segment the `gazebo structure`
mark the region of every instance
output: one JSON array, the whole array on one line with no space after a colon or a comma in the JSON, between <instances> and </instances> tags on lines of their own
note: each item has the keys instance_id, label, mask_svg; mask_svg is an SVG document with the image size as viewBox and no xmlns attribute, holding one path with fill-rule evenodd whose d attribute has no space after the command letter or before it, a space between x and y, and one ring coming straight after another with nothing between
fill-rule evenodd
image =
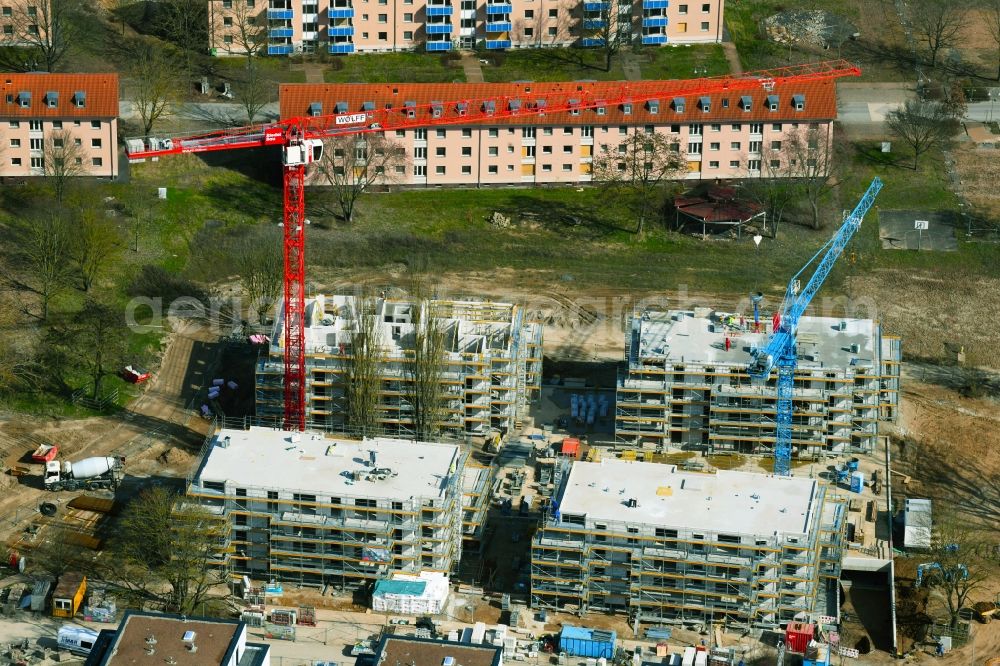
<instances>
[{"instance_id":1,"label":"gazebo structure","mask_svg":"<svg viewBox=\"0 0 1000 666\"><path fill-rule=\"evenodd\" d=\"M675 218L675 229L682 230L689 224L700 224L703 238L707 237L709 230L715 233L728 227L736 229L737 237L741 237L743 227L747 224L759 219L761 223L760 233L766 233L766 211L758 204L737 198L736 187L717 185L710 185L703 192L691 191L674 198Z\"/></svg>"}]
</instances>

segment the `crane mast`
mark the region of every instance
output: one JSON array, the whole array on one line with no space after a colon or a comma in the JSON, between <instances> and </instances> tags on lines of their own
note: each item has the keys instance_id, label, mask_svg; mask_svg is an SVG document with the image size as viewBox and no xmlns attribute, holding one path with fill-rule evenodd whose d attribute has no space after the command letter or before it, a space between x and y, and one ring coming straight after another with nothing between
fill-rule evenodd
<instances>
[{"instance_id":1,"label":"crane mast","mask_svg":"<svg viewBox=\"0 0 1000 666\"><path fill-rule=\"evenodd\" d=\"M839 60L749 72L739 76L720 76L677 81L622 82L616 86L602 88L602 97L596 97L587 85L565 84L562 91L547 91L542 99L520 99L504 96L459 99L397 108L391 106L359 112L297 117L272 123L173 137L145 137L125 140L126 152L131 163L173 155L278 146L283 152L283 229L284 269L283 294L284 428L301 432L306 426L305 285L305 210L304 187L307 166L322 159L323 139L358 134L451 125L484 124L518 116L530 117L626 104L633 104L679 96L744 91L761 87L770 91L774 86L805 83L861 75L860 68L846 61Z\"/></svg>"},{"instance_id":2,"label":"crane mast","mask_svg":"<svg viewBox=\"0 0 1000 666\"><path fill-rule=\"evenodd\" d=\"M748 373L753 381L765 382L770 378L773 368L777 368L777 388L774 475L790 476L792 445L792 429L794 376L797 365L796 339L799 320L826 279L846 246L857 231L883 185L881 178L875 177L854 209L845 219L837 232L790 280L771 336L765 348L753 351ZM799 290L800 276L819 260L804 289Z\"/></svg>"}]
</instances>

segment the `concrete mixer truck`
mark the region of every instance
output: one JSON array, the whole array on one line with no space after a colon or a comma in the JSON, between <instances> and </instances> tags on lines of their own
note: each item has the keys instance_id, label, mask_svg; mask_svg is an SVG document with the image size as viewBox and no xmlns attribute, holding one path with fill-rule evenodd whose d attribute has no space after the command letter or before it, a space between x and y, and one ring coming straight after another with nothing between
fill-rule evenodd
<instances>
[{"instance_id":1,"label":"concrete mixer truck","mask_svg":"<svg viewBox=\"0 0 1000 666\"><path fill-rule=\"evenodd\" d=\"M85 489L89 490L98 489L116 489L121 480L124 463L124 458L107 456L108 457L91 457L75 462L53 460L46 463L44 482L45 488L52 491Z\"/></svg>"}]
</instances>

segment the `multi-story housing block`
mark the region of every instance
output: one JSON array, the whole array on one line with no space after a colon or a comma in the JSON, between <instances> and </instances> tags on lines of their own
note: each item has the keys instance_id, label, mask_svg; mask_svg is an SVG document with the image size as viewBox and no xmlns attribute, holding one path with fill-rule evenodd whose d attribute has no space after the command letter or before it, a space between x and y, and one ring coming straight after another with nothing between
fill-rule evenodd
<instances>
[{"instance_id":1,"label":"multi-story housing block","mask_svg":"<svg viewBox=\"0 0 1000 666\"><path fill-rule=\"evenodd\" d=\"M631 620L658 624L681 621L724 622L743 627L772 627L809 616L830 614L836 606L835 584L840 572L846 505L818 480L721 470L715 473L679 472L675 466L610 459L599 462L562 462L551 508L533 539L531 561L531 605L536 608L558 608L575 612L598 611L627 613Z\"/></svg>"},{"instance_id":2,"label":"multi-story housing block","mask_svg":"<svg viewBox=\"0 0 1000 666\"><path fill-rule=\"evenodd\" d=\"M352 440L311 433L293 433L253 426L247 430L221 429L207 440L198 469L188 483L186 496L222 522L219 550L211 565L224 567L231 576L247 575L259 580L281 579L306 584L351 588L392 573L451 572L458 566L462 544L463 484L465 457L459 446L379 438Z\"/></svg>"},{"instance_id":3,"label":"multi-story housing block","mask_svg":"<svg viewBox=\"0 0 1000 666\"><path fill-rule=\"evenodd\" d=\"M616 437L620 441L641 445L764 453L773 452L776 414L776 373L764 384L753 383L746 371L753 350L765 348L774 321L767 319L755 325L751 317L700 308L692 311L644 312L633 316L626 334L625 366L618 379L616 403ZM798 360L793 398L793 448L799 457L874 450L880 420L896 420L901 354L899 338L884 334L879 323L869 319L825 317L802 317L798 329Z\"/></svg>"},{"instance_id":4,"label":"multi-story housing block","mask_svg":"<svg viewBox=\"0 0 1000 666\"><path fill-rule=\"evenodd\" d=\"M114 178L118 177L118 74L81 74L7 73L3 76L3 98L0 102L0 177L66 176L84 176Z\"/></svg>"},{"instance_id":5,"label":"multi-story housing block","mask_svg":"<svg viewBox=\"0 0 1000 666\"><path fill-rule=\"evenodd\" d=\"M501 49L575 45L599 47L610 33L606 28L607 20L617 20L621 43L653 45L721 42L724 0L700 0L678 3L661 0L406 0L238 0L209 0L210 39L213 52L219 55L240 55L260 44L262 52L273 55L324 51L335 54L415 50L438 52L459 48Z\"/></svg>"},{"instance_id":6,"label":"multi-story housing block","mask_svg":"<svg viewBox=\"0 0 1000 666\"><path fill-rule=\"evenodd\" d=\"M413 350L419 326L430 318L435 320L444 341L438 375L442 401L438 426L444 436L455 437L485 434L492 429L512 431L541 387L542 329L539 323L525 321L525 312L519 305L484 301L413 300L382 298L365 301L352 296L317 297L307 300L306 332L306 417L311 429L350 431L353 427L347 418L349 394L346 382L354 360L354 344L359 318L374 318L380 349L377 359L378 387L378 427L385 433L409 436L414 435L414 372ZM283 413L283 317L279 306L271 346L258 363L256 382L257 416L279 418Z\"/></svg>"},{"instance_id":7,"label":"multi-story housing block","mask_svg":"<svg viewBox=\"0 0 1000 666\"><path fill-rule=\"evenodd\" d=\"M477 84L287 84L280 87L281 118L340 113L356 114L377 109L397 110L408 120L427 118L429 127L386 131L385 136L405 149L405 162L393 165L384 178L385 184L405 186L470 186L559 183L585 183L593 180L593 156L616 150L625 139L639 133L662 133L685 158L687 179L734 178L795 175L795 161L815 159L808 150L823 151L831 145L836 108L835 84L831 80L691 97L681 92L684 82L677 82L678 94L669 94L670 82L656 82L664 92L663 98L634 103L622 98L621 82L588 82ZM560 99L608 100L604 105L558 112L520 113L526 109L543 109L555 95ZM482 111L497 117L463 124L470 100L485 100ZM789 150L794 138L801 150Z\"/></svg>"}]
</instances>

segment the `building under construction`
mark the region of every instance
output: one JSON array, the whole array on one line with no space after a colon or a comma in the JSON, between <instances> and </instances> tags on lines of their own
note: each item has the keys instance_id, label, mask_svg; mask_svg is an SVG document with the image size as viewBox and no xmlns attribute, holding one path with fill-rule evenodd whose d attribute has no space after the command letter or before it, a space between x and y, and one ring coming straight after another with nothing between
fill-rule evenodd
<instances>
[{"instance_id":1,"label":"building under construction","mask_svg":"<svg viewBox=\"0 0 1000 666\"><path fill-rule=\"evenodd\" d=\"M773 627L804 616L834 614L846 509L843 499L817 480L734 471L719 471L713 474L678 471L675 466L610 459L599 462L563 462L558 469L556 491L549 511L532 541L531 606L579 612L591 611L622 612L643 623L722 622L745 627Z\"/></svg>"},{"instance_id":2,"label":"building under construction","mask_svg":"<svg viewBox=\"0 0 1000 666\"><path fill-rule=\"evenodd\" d=\"M414 360L414 347L429 318L434 320L443 341L436 377L440 384L442 404L435 421L445 438L487 434L490 429L511 431L540 389L542 358L542 325L525 320L523 308L513 304L482 301L363 299L352 296L317 296L307 301L305 338L306 350L306 415L309 428L339 431L354 430L348 417L348 378L356 361L354 345L362 318L373 318L378 351L376 362L379 431L390 435L408 437L415 436L415 377L419 370ZM278 418L283 414L283 310L280 306L269 352L257 364L256 403L258 416Z\"/></svg>"},{"instance_id":3,"label":"building under construction","mask_svg":"<svg viewBox=\"0 0 1000 666\"><path fill-rule=\"evenodd\" d=\"M774 323L771 319L756 324L751 318L699 308L692 311L646 312L633 316L626 334L625 365L617 384L615 433L619 442L655 447L700 448L707 451L732 450L749 453L770 453L775 445L776 372L766 384L752 383L747 371L752 352L765 347ZM798 330L798 360L793 397L793 449L798 457L854 451L872 451L877 439L879 421L897 419L901 340L884 334L876 320L802 316Z\"/></svg>"},{"instance_id":4,"label":"building under construction","mask_svg":"<svg viewBox=\"0 0 1000 666\"><path fill-rule=\"evenodd\" d=\"M352 440L314 433L295 433L254 426L248 430L221 429L206 441L200 464L188 483L187 496L223 522L219 553L213 563L233 575L247 575L254 579L291 581L301 584L348 589L393 572L453 572L461 556L464 505L476 501L464 498L466 456L458 446L383 438Z\"/></svg>"}]
</instances>

